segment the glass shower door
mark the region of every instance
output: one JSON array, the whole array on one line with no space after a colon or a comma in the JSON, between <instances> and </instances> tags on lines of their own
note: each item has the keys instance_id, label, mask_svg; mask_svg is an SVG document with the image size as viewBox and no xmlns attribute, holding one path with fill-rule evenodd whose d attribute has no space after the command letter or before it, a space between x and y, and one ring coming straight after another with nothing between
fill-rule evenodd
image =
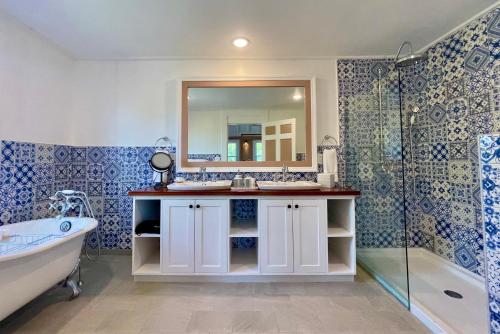
<instances>
[{"instance_id":1,"label":"glass shower door","mask_svg":"<svg viewBox=\"0 0 500 334\"><path fill-rule=\"evenodd\" d=\"M401 136L402 122L400 110L400 100L398 72L394 67L393 60L339 60L338 65L340 115L344 126L341 130L345 149L345 162L346 184L360 190L362 195L356 202L356 235L358 263L401 301L405 306L409 306L404 196L403 150Z\"/></svg>"}]
</instances>

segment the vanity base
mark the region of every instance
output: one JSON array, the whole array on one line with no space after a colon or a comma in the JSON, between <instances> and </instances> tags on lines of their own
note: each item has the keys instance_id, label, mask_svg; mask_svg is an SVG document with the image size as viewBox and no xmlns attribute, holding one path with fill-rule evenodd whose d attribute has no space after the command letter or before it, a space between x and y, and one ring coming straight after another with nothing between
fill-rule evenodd
<instances>
[{"instance_id":1,"label":"vanity base","mask_svg":"<svg viewBox=\"0 0 500 334\"><path fill-rule=\"evenodd\" d=\"M143 275L134 275L134 281L139 282L157 282L180 283L277 283L281 282L298 283L313 283L336 282L350 282L354 281L354 275L328 275L324 274L312 275L267 275L263 274L255 275L226 275Z\"/></svg>"},{"instance_id":2,"label":"vanity base","mask_svg":"<svg viewBox=\"0 0 500 334\"><path fill-rule=\"evenodd\" d=\"M258 192L261 196L239 196L240 192L232 192L228 195L208 196L182 196L175 192L166 192L156 196L134 196L133 232L139 222L152 220L160 222L160 234L132 234L132 274L136 281L177 282L317 282L352 281L356 273L355 234L355 195L334 195L335 191L320 190L319 194L315 191L303 191L300 196L293 196L286 192L280 192L281 196L272 196L265 192Z\"/></svg>"}]
</instances>

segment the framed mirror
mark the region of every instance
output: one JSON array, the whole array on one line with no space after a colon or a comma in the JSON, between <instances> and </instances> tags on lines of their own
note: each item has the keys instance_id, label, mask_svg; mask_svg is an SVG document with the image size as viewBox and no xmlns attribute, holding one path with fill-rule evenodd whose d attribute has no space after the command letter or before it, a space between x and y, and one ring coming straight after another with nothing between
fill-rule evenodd
<instances>
[{"instance_id":1,"label":"framed mirror","mask_svg":"<svg viewBox=\"0 0 500 334\"><path fill-rule=\"evenodd\" d=\"M217 81L182 81L182 97L179 162L181 170L191 170L203 167L209 167L215 171L231 171L239 169L243 171L271 171L278 170L285 165L296 171L307 171L316 170L315 144L313 127L315 116L312 90L313 80L259 80Z\"/></svg>"}]
</instances>

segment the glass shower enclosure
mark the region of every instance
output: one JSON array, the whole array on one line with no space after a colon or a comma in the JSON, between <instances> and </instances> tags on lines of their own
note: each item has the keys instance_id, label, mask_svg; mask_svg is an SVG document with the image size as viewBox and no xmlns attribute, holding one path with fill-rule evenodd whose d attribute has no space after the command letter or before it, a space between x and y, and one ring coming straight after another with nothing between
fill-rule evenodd
<instances>
[{"instance_id":1,"label":"glass shower enclosure","mask_svg":"<svg viewBox=\"0 0 500 334\"><path fill-rule=\"evenodd\" d=\"M488 122L477 123L476 119L489 119L493 116L477 106L466 106L477 98L472 84L452 93L466 95L445 99L456 78L445 80L439 75L440 69L430 66L428 62L419 62L406 67L396 68L394 59L345 59L338 61L339 106L345 179L346 185L359 189L362 195L356 201L356 240L358 264L368 272L406 307L437 326L436 331L464 333L487 333L488 302L483 278L484 274L482 239L482 224L479 194L477 136L492 129ZM480 76L493 77L482 71L474 75L464 74L457 82L472 82ZM442 51L436 47L428 50L429 61Z\"/></svg>"},{"instance_id":2,"label":"glass shower enclosure","mask_svg":"<svg viewBox=\"0 0 500 334\"><path fill-rule=\"evenodd\" d=\"M379 59L375 60L342 60L338 61L340 116L342 120L341 136L344 144L345 172L346 184L360 190L362 194L356 204L357 226L357 249L358 263L398 298L400 302L409 308L409 294L406 239L405 200L405 177L403 159L402 130L405 126L406 121L401 114L401 110L400 77L392 59Z\"/></svg>"}]
</instances>

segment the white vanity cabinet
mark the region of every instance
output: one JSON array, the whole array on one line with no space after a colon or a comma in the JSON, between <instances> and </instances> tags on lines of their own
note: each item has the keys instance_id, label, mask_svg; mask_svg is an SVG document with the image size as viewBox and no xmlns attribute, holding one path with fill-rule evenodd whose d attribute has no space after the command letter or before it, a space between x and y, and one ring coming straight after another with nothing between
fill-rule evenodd
<instances>
[{"instance_id":1,"label":"white vanity cabinet","mask_svg":"<svg viewBox=\"0 0 500 334\"><path fill-rule=\"evenodd\" d=\"M162 243L162 271L166 273L191 273L195 272L206 273L214 273L227 272L227 249L228 207L227 200L162 200L162 209L161 233Z\"/></svg>"},{"instance_id":2,"label":"white vanity cabinet","mask_svg":"<svg viewBox=\"0 0 500 334\"><path fill-rule=\"evenodd\" d=\"M328 263L327 254L327 211L325 199L313 200L308 199L306 200L293 200L293 234L294 256L294 272L299 273L317 273L326 272Z\"/></svg>"},{"instance_id":3,"label":"white vanity cabinet","mask_svg":"<svg viewBox=\"0 0 500 334\"><path fill-rule=\"evenodd\" d=\"M264 200L259 201L259 218L261 234L260 252L259 253L262 273L319 273L327 271L327 239L326 200L322 199L288 200Z\"/></svg>"},{"instance_id":4,"label":"white vanity cabinet","mask_svg":"<svg viewBox=\"0 0 500 334\"><path fill-rule=\"evenodd\" d=\"M154 219L160 222L160 234L132 235L132 270L135 280L150 281L256 281L315 281L352 280L356 272L355 237L355 191L309 191L305 193L287 195L283 192L265 191L231 191L227 190L198 195L187 192L164 191L160 194L139 192L130 194L134 197L134 213L133 230L142 221ZM240 211L248 213L248 206L255 208L251 216L239 216Z\"/></svg>"},{"instance_id":5,"label":"white vanity cabinet","mask_svg":"<svg viewBox=\"0 0 500 334\"><path fill-rule=\"evenodd\" d=\"M162 272L171 273L187 273L194 272L195 228L195 221L194 200L162 200L161 227L161 266Z\"/></svg>"},{"instance_id":6,"label":"white vanity cabinet","mask_svg":"<svg viewBox=\"0 0 500 334\"><path fill-rule=\"evenodd\" d=\"M259 200L259 223L260 237L259 258L261 271L264 273L292 273L294 268L293 259L293 223L292 200L282 200L284 199L270 200Z\"/></svg>"},{"instance_id":7,"label":"white vanity cabinet","mask_svg":"<svg viewBox=\"0 0 500 334\"><path fill-rule=\"evenodd\" d=\"M204 273L223 273L227 272L228 264L228 249L227 245L228 235L228 200L212 200L197 200L195 206L195 272Z\"/></svg>"}]
</instances>

